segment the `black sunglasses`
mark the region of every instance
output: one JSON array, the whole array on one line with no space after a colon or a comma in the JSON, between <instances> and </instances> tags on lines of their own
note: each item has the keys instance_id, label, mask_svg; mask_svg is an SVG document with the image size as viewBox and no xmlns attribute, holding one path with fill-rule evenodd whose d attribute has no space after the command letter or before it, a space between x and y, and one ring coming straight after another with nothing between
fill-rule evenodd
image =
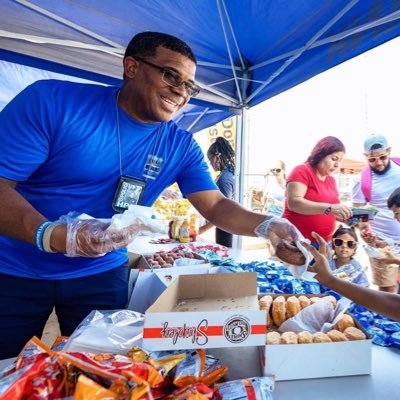
<instances>
[{"instance_id":1,"label":"black sunglasses","mask_svg":"<svg viewBox=\"0 0 400 400\"><path fill-rule=\"evenodd\" d=\"M271 172L275 172L280 173L281 171L281 169L277 168L279 169L271 169Z\"/></svg>"},{"instance_id":2,"label":"black sunglasses","mask_svg":"<svg viewBox=\"0 0 400 400\"><path fill-rule=\"evenodd\" d=\"M388 157L388 155L382 155L378 157L373 157L366 159L369 161L367 162L373 163L377 161L377 159L381 160L382 161L386 161Z\"/></svg>"},{"instance_id":3,"label":"black sunglasses","mask_svg":"<svg viewBox=\"0 0 400 400\"><path fill-rule=\"evenodd\" d=\"M176 72L168 68L157 65L150 62L140 57L135 56L134 58L148 65L160 70L163 73L162 78L163 82L173 87L179 87L183 84L186 92L189 97L194 97L198 95L201 89L194 83L189 81L185 81L181 79L180 75Z\"/></svg>"},{"instance_id":4,"label":"black sunglasses","mask_svg":"<svg viewBox=\"0 0 400 400\"><path fill-rule=\"evenodd\" d=\"M357 246L357 242L352 240L346 241L345 241L341 239L336 238L332 240L335 247L339 247L343 245L345 243L349 249L355 249Z\"/></svg>"}]
</instances>

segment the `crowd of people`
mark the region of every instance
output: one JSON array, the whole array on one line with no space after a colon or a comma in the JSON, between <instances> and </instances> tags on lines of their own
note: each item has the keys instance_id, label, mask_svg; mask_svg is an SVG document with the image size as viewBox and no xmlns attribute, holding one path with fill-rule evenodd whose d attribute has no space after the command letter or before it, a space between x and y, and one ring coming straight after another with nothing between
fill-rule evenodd
<instances>
[{"instance_id":1,"label":"crowd of people","mask_svg":"<svg viewBox=\"0 0 400 400\"><path fill-rule=\"evenodd\" d=\"M196 58L189 46L178 38L159 32L143 32L133 37L126 49L123 59L123 84L117 87L49 80L36 82L19 93L0 113L0 269L0 359L16 356L28 339L35 335L40 337L50 314L55 307L62 335L69 336L92 309L117 309L126 307L128 291L127 246L139 231L137 224L113 231L103 219L134 204L149 206L172 184L177 182L182 193L211 225L216 226L229 245L229 234L256 236L269 239L271 230L279 240L294 241L297 237L296 227L315 247L308 246L315 257L314 268L319 279L328 285L337 286L324 268L328 265L326 242L332 239L335 252L331 266L335 268L352 259L353 253L339 248L344 247L354 250L355 237L348 231L335 233L336 220L344 222L351 216L351 209L340 203L335 182L331 175L337 171L345 151L344 145L335 137L327 137L318 142L305 163L297 167L286 177L283 163L273 168L278 183L286 193L282 214L283 218L250 211L232 200L235 163L233 149L219 138L207 153L211 166L220 173L216 183L212 178L202 152L191 134L179 128L171 119L201 90L195 83ZM383 199L396 186L400 186L400 166L390 159L390 149L385 142L374 143L369 140L366 154L371 176L371 198L362 198L360 190L355 189L354 202L376 204L379 209L388 211ZM397 239L400 227L392 222L387 211L384 221L377 220L360 232L364 240L371 238L371 245L381 245L388 235ZM388 254L384 262L399 265L393 254ZM380 287L393 287L391 276L380 283ZM397 196L392 209L400 211ZM84 219L78 217L82 212L94 218ZM136 196L127 196L133 189Z\"/></svg>"}]
</instances>

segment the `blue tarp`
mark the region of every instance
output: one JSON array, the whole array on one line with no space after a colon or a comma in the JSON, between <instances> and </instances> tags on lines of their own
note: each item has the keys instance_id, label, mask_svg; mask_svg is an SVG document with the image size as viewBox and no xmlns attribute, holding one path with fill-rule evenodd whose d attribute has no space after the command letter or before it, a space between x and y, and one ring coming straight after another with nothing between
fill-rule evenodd
<instances>
[{"instance_id":1,"label":"blue tarp","mask_svg":"<svg viewBox=\"0 0 400 400\"><path fill-rule=\"evenodd\" d=\"M0 5L0 59L108 84L119 84L122 74L122 55L127 44L133 35L144 30L161 31L180 37L192 47L198 59L197 81L203 88L201 95L189 104L188 115L176 117L184 127L196 131L211 125L245 108L254 106L330 68L398 36L400 32L400 0L144 0L83 0L65 1L43 0L1 0ZM346 82L342 82L345 96Z\"/></svg>"}]
</instances>

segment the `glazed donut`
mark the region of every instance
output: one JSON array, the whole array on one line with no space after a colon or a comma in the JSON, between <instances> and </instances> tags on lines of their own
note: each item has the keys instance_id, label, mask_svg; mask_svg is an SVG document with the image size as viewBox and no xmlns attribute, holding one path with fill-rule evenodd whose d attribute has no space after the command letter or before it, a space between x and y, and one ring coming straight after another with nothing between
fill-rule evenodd
<instances>
[{"instance_id":1,"label":"glazed donut","mask_svg":"<svg viewBox=\"0 0 400 400\"><path fill-rule=\"evenodd\" d=\"M302 252L298 249L294 243L287 240L280 240L277 245L276 250L276 256L282 261L292 265L304 265L306 261L305 257Z\"/></svg>"}]
</instances>

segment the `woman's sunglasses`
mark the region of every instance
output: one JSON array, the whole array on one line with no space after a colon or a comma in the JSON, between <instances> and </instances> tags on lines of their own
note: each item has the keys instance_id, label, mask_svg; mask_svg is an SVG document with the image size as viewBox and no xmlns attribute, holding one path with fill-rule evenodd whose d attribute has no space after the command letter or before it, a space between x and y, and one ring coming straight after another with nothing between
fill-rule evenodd
<instances>
[{"instance_id":1,"label":"woman's sunglasses","mask_svg":"<svg viewBox=\"0 0 400 400\"><path fill-rule=\"evenodd\" d=\"M357 246L357 242L352 240L347 241L340 239L336 238L332 240L335 247L339 247L343 245L345 243L349 249L355 249Z\"/></svg>"},{"instance_id":2,"label":"woman's sunglasses","mask_svg":"<svg viewBox=\"0 0 400 400\"><path fill-rule=\"evenodd\" d=\"M369 163L373 163L377 161L377 159L381 160L382 161L386 161L388 157L388 155L382 155L378 157L371 157L367 159Z\"/></svg>"},{"instance_id":3,"label":"woman's sunglasses","mask_svg":"<svg viewBox=\"0 0 400 400\"><path fill-rule=\"evenodd\" d=\"M278 168L276 169L271 169L271 173L272 172L280 173L281 171L282 170Z\"/></svg>"}]
</instances>

